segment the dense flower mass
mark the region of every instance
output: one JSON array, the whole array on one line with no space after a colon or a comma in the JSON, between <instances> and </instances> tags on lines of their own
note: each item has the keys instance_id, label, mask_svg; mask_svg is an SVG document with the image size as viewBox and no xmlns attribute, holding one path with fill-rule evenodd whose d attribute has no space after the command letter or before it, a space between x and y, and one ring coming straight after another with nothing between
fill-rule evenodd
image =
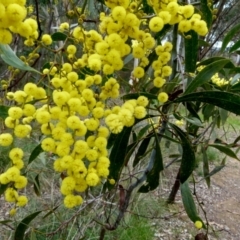
<instances>
[{"instance_id":1,"label":"dense flower mass","mask_svg":"<svg viewBox=\"0 0 240 240\"><path fill-rule=\"evenodd\" d=\"M27 38L26 42L32 42L38 38L38 26L36 20L32 18L26 18L27 16L27 10L25 6L26 2L25 0L21 0L9 1L1 0L0 3L0 43L6 44L10 44L12 41L12 34L15 33L19 34L23 37Z\"/></svg>"},{"instance_id":2,"label":"dense flower mass","mask_svg":"<svg viewBox=\"0 0 240 240\"><path fill-rule=\"evenodd\" d=\"M206 23L202 20L200 15L194 13L194 9L192 5L180 6L175 0L167 1L147 0L148 4L155 10L155 16L147 17L142 11L138 10L136 2L128 0L106 0L105 4L110 9L108 14L101 12L99 30L86 30L81 22L70 31L69 23L65 22L60 24L59 31L68 34L70 44L66 39L64 47L66 56L61 55L60 59L65 59L60 64L50 60L49 66L43 69L42 76L48 89L42 87L41 83L31 82L26 83L22 90L7 93L7 97L15 106L9 108L5 124L8 129L6 133L0 134L0 145L5 147L10 146L9 158L12 166L0 175L0 183L9 185L5 193L5 200L21 207L28 203L27 197L18 195L18 189L24 188L27 184L27 177L21 175L21 171L24 167L23 150L16 146L15 139L31 137L33 129L38 125L41 133L41 148L54 157L53 168L64 177L61 183L60 191L64 196L64 204L68 209L82 204L83 200L80 194L89 188L97 186L108 179L110 162L107 146L109 134L120 134L124 128L133 126L137 121L146 118L148 111L148 107L151 102L147 97L140 94L134 99L127 100L118 104L112 104L121 94L120 82L116 73L124 68L124 59L131 54L134 59L134 65L132 73L129 77L129 86L133 82L134 87L138 88L142 83L157 89L156 99L162 104L168 101L168 94L162 90L168 78L172 73L172 69L168 64L171 59L172 44L167 40L163 45L155 40L155 34L161 31L166 24L178 24L179 31L183 34L193 29L200 35L205 35L207 31ZM6 1L0 0L0 43L9 44L12 40L12 34L16 33L26 38L25 45L33 46L38 40L37 23L33 18L27 18L27 13L24 1ZM54 42L50 34L43 34L39 40L39 46L50 49ZM150 61L148 56L155 51L156 57L154 61ZM109 179L110 184L115 184L115 179ZM145 70L150 66L152 75ZM55 47L51 50L56 53ZM15 209L11 212L14 216Z\"/></svg>"}]
</instances>

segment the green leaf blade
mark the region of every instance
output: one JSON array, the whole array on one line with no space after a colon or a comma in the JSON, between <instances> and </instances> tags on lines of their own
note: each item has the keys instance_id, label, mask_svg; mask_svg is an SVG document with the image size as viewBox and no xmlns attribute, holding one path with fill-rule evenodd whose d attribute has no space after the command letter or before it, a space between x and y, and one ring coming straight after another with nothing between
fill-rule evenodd
<instances>
[{"instance_id":1,"label":"green leaf blade","mask_svg":"<svg viewBox=\"0 0 240 240\"><path fill-rule=\"evenodd\" d=\"M182 184L181 185L181 191L182 201L186 212L188 216L191 220L191 221L195 223L197 221L201 221L203 224L204 227L204 224L202 220L199 216L197 212L196 206L194 200L192 196L192 194L187 181Z\"/></svg>"},{"instance_id":2,"label":"green leaf blade","mask_svg":"<svg viewBox=\"0 0 240 240\"><path fill-rule=\"evenodd\" d=\"M228 146L220 144L210 144L207 146L215 148L218 150L222 152L228 156L235 159L239 160L237 156Z\"/></svg>"},{"instance_id":3,"label":"green leaf blade","mask_svg":"<svg viewBox=\"0 0 240 240\"><path fill-rule=\"evenodd\" d=\"M210 81L212 76L216 73L220 71L226 64L230 62L228 59L224 59L222 60L216 61L212 63L207 66L201 71L198 74L190 83L184 93L184 95L191 93L196 90L196 88L202 85L206 82Z\"/></svg>"},{"instance_id":4,"label":"green leaf blade","mask_svg":"<svg viewBox=\"0 0 240 240\"><path fill-rule=\"evenodd\" d=\"M109 174L109 178L112 178L117 182L119 178L121 171L122 168L124 164L125 158L127 151L128 142L132 131L132 127L124 127L124 128L121 133L117 135L117 138L116 138L109 157L111 163L109 169L110 173ZM108 184L108 188L114 187Z\"/></svg>"},{"instance_id":5,"label":"green leaf blade","mask_svg":"<svg viewBox=\"0 0 240 240\"><path fill-rule=\"evenodd\" d=\"M24 63L23 61L16 56L15 52L11 49L9 45L5 44L0 44L0 55L3 61L9 65L14 67L15 68L20 69L26 71L30 71L35 72L39 74L41 74L40 72Z\"/></svg>"},{"instance_id":6,"label":"green leaf blade","mask_svg":"<svg viewBox=\"0 0 240 240\"><path fill-rule=\"evenodd\" d=\"M237 32L239 32L240 28L240 24L235 25L229 32L228 32L224 38L222 43L221 52L223 52L226 48L228 44Z\"/></svg>"},{"instance_id":7,"label":"green leaf blade","mask_svg":"<svg viewBox=\"0 0 240 240\"><path fill-rule=\"evenodd\" d=\"M2 105L0 107L0 119L1 117L4 121L8 116L8 111L10 107Z\"/></svg>"},{"instance_id":8,"label":"green leaf blade","mask_svg":"<svg viewBox=\"0 0 240 240\"><path fill-rule=\"evenodd\" d=\"M160 145L159 141L156 131L155 134L155 147L152 152L151 157L150 161L154 160L153 161L153 166L151 170L147 173L147 179L145 184L141 186L139 190L138 191L142 193L146 193L155 189L159 186L159 181L160 173L164 168L163 164L163 160Z\"/></svg>"},{"instance_id":9,"label":"green leaf blade","mask_svg":"<svg viewBox=\"0 0 240 240\"><path fill-rule=\"evenodd\" d=\"M195 72L197 59L198 51L198 37L197 33L193 31L190 31L186 34L191 36L190 40L185 38L185 71L188 72Z\"/></svg>"},{"instance_id":10,"label":"green leaf blade","mask_svg":"<svg viewBox=\"0 0 240 240\"><path fill-rule=\"evenodd\" d=\"M236 94L227 92L215 91L206 91L204 92L199 92L187 94L180 97L174 100L174 102L186 102L197 101L211 104L212 105L219 107L236 114L240 116L240 96Z\"/></svg>"},{"instance_id":11,"label":"green leaf blade","mask_svg":"<svg viewBox=\"0 0 240 240\"><path fill-rule=\"evenodd\" d=\"M67 35L61 32L56 32L52 34L51 37L53 41L65 41L67 39Z\"/></svg>"},{"instance_id":12,"label":"green leaf blade","mask_svg":"<svg viewBox=\"0 0 240 240\"><path fill-rule=\"evenodd\" d=\"M29 215L22 220L18 225L15 232L14 236L14 240L24 240L24 236L26 231L29 226L29 223L41 213L43 211L38 211L36 212L35 212Z\"/></svg>"},{"instance_id":13,"label":"green leaf blade","mask_svg":"<svg viewBox=\"0 0 240 240\"><path fill-rule=\"evenodd\" d=\"M195 154L190 142L187 137L186 133L181 130L180 128L173 124L170 124L170 125L178 135L180 137L182 144L181 142L183 152L182 153L182 158L180 168L180 174L179 179L181 183L184 183L189 177L192 173L195 167Z\"/></svg>"},{"instance_id":14,"label":"green leaf blade","mask_svg":"<svg viewBox=\"0 0 240 240\"><path fill-rule=\"evenodd\" d=\"M42 152L43 152L43 150L41 146L41 144L40 144L36 146L32 152L29 158L28 163L29 164L35 159L36 159L38 155Z\"/></svg>"}]
</instances>

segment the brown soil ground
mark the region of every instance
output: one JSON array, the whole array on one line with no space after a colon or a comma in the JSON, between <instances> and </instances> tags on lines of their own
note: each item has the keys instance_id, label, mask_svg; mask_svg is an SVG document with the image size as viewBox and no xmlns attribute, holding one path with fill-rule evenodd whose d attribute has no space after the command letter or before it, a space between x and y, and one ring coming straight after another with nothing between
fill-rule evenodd
<instances>
[{"instance_id":1,"label":"brown soil ground","mask_svg":"<svg viewBox=\"0 0 240 240\"><path fill-rule=\"evenodd\" d=\"M240 240L240 162L234 159L228 159L225 167L217 174L211 177L211 186L209 189L204 181L202 181L196 185L197 195L206 212L206 216L210 225L208 237L209 240ZM183 209L180 193L178 193L175 204L168 206L168 211L168 212L163 215L169 216L162 220L153 221L153 226L155 230L155 240L193 240L197 234L204 231L198 231L196 230ZM165 187L155 192L155 194L166 199L169 193L169 189L172 185L166 186ZM205 219L199 207L199 212L203 220ZM172 178L176 177L172 172Z\"/></svg>"}]
</instances>

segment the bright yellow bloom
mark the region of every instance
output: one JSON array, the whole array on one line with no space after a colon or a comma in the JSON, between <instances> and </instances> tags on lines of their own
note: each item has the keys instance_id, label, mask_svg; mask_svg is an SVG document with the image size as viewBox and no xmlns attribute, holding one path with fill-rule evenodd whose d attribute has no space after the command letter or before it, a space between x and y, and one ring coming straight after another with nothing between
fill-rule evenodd
<instances>
[{"instance_id":1,"label":"bright yellow bloom","mask_svg":"<svg viewBox=\"0 0 240 240\"><path fill-rule=\"evenodd\" d=\"M164 103L168 101L168 94L164 92L160 92L162 93L159 93L158 97L158 101L162 103Z\"/></svg>"},{"instance_id":2,"label":"bright yellow bloom","mask_svg":"<svg viewBox=\"0 0 240 240\"><path fill-rule=\"evenodd\" d=\"M56 147L55 141L51 138L46 138L41 142L41 146L44 151L49 152L54 152L55 150L55 145Z\"/></svg>"},{"instance_id":3,"label":"bright yellow bloom","mask_svg":"<svg viewBox=\"0 0 240 240\"><path fill-rule=\"evenodd\" d=\"M20 207L21 207L25 206L28 202L28 200L26 196L19 196L17 199L17 204L16 205Z\"/></svg>"},{"instance_id":4,"label":"bright yellow bloom","mask_svg":"<svg viewBox=\"0 0 240 240\"><path fill-rule=\"evenodd\" d=\"M18 198L18 194L17 191L12 188L7 188L7 190L5 192L4 196L6 201L9 202L16 202Z\"/></svg>"},{"instance_id":5,"label":"bright yellow bloom","mask_svg":"<svg viewBox=\"0 0 240 240\"><path fill-rule=\"evenodd\" d=\"M137 104L140 106L146 107L148 105L149 101L147 98L148 97L143 96L139 96L137 100Z\"/></svg>"},{"instance_id":6,"label":"bright yellow bloom","mask_svg":"<svg viewBox=\"0 0 240 240\"><path fill-rule=\"evenodd\" d=\"M20 124L16 126L14 130L14 133L16 137L22 138L26 137L30 134L31 130L31 126L30 125L26 125Z\"/></svg>"},{"instance_id":7,"label":"bright yellow bloom","mask_svg":"<svg viewBox=\"0 0 240 240\"><path fill-rule=\"evenodd\" d=\"M15 160L22 159L22 158L24 154L23 150L20 148L12 148L9 153L9 155L10 159L14 161Z\"/></svg>"},{"instance_id":8,"label":"bright yellow bloom","mask_svg":"<svg viewBox=\"0 0 240 240\"><path fill-rule=\"evenodd\" d=\"M50 35L49 34L45 34L43 35L42 36L42 42L46 45L51 45L52 43L52 39Z\"/></svg>"},{"instance_id":9,"label":"bright yellow bloom","mask_svg":"<svg viewBox=\"0 0 240 240\"><path fill-rule=\"evenodd\" d=\"M141 67L136 67L133 72L134 77L138 78L142 78L143 77L145 73L143 68Z\"/></svg>"},{"instance_id":10,"label":"bright yellow bloom","mask_svg":"<svg viewBox=\"0 0 240 240\"><path fill-rule=\"evenodd\" d=\"M161 17L154 17L150 20L149 25L149 27L151 31L156 32L158 32L162 30L164 26L164 23Z\"/></svg>"},{"instance_id":11,"label":"bright yellow bloom","mask_svg":"<svg viewBox=\"0 0 240 240\"><path fill-rule=\"evenodd\" d=\"M136 108L135 106L134 113L135 118L140 119L141 119L145 117L147 113L145 107L141 106L137 106Z\"/></svg>"},{"instance_id":12,"label":"bright yellow bloom","mask_svg":"<svg viewBox=\"0 0 240 240\"><path fill-rule=\"evenodd\" d=\"M96 173L92 172L93 173L88 173L87 177L86 178L86 182L88 185L89 186L96 186L99 182L100 181L99 177Z\"/></svg>"},{"instance_id":13,"label":"bright yellow bloom","mask_svg":"<svg viewBox=\"0 0 240 240\"><path fill-rule=\"evenodd\" d=\"M201 221L196 221L195 224L194 224L197 229L201 229L203 225Z\"/></svg>"},{"instance_id":14,"label":"bright yellow bloom","mask_svg":"<svg viewBox=\"0 0 240 240\"><path fill-rule=\"evenodd\" d=\"M82 199L79 199L79 197L82 198L79 196L75 196L71 194L67 195L64 199L64 204L66 208L72 208L76 206L81 204L82 203Z\"/></svg>"},{"instance_id":15,"label":"bright yellow bloom","mask_svg":"<svg viewBox=\"0 0 240 240\"><path fill-rule=\"evenodd\" d=\"M18 189L22 189L22 188L26 187L28 181L26 177L24 176L20 176L16 178L15 181L14 187Z\"/></svg>"},{"instance_id":16,"label":"bright yellow bloom","mask_svg":"<svg viewBox=\"0 0 240 240\"><path fill-rule=\"evenodd\" d=\"M22 117L23 113L23 112L22 108L18 107L11 107L10 109L9 107L8 114L9 116L14 119L20 119Z\"/></svg>"},{"instance_id":17,"label":"bright yellow bloom","mask_svg":"<svg viewBox=\"0 0 240 240\"><path fill-rule=\"evenodd\" d=\"M13 140L13 138L11 134L7 133L2 133L4 134L0 134L0 146L8 146L12 144Z\"/></svg>"}]
</instances>

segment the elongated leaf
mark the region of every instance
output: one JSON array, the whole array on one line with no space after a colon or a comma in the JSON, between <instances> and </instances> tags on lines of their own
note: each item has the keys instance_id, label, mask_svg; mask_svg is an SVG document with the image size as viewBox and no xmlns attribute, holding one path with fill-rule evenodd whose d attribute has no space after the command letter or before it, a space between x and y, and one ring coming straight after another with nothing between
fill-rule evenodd
<instances>
[{"instance_id":1,"label":"elongated leaf","mask_svg":"<svg viewBox=\"0 0 240 240\"><path fill-rule=\"evenodd\" d=\"M218 57L211 57L204 60L203 60L197 64L197 67L202 66L208 65L214 62L221 60L226 60L226 58L224 57L220 57L216 56Z\"/></svg>"},{"instance_id":2,"label":"elongated leaf","mask_svg":"<svg viewBox=\"0 0 240 240\"><path fill-rule=\"evenodd\" d=\"M204 120L207 121L208 121L211 116L213 116L213 112L215 108L215 106L210 104L206 104L203 108L202 112L204 117Z\"/></svg>"},{"instance_id":3,"label":"elongated leaf","mask_svg":"<svg viewBox=\"0 0 240 240\"><path fill-rule=\"evenodd\" d=\"M187 181L182 184L181 185L181 191L182 201L186 212L188 216L191 220L191 221L195 223L196 221L200 221L203 223L203 227L204 225L203 221L202 221L197 212L196 207L194 200L192 196L192 194Z\"/></svg>"},{"instance_id":4,"label":"elongated leaf","mask_svg":"<svg viewBox=\"0 0 240 240\"><path fill-rule=\"evenodd\" d=\"M213 147L217 149L230 157L234 158L238 160L239 160L237 156L230 148L225 145L217 144L210 144L207 146L212 147Z\"/></svg>"},{"instance_id":5,"label":"elongated leaf","mask_svg":"<svg viewBox=\"0 0 240 240\"><path fill-rule=\"evenodd\" d=\"M133 162L133 167L135 167L139 162L142 158L147 150L148 147L151 139L150 135L149 137L146 138L141 141L143 142L141 142L136 154Z\"/></svg>"},{"instance_id":6,"label":"elongated leaf","mask_svg":"<svg viewBox=\"0 0 240 240\"><path fill-rule=\"evenodd\" d=\"M61 205L59 205L57 206L52 209L46 214L41 218L44 219L48 217L50 215L55 212L55 210Z\"/></svg>"},{"instance_id":7,"label":"elongated leaf","mask_svg":"<svg viewBox=\"0 0 240 240\"><path fill-rule=\"evenodd\" d=\"M55 32L57 33L53 33L51 36L52 40L55 41L65 41L67 39L67 35L61 32Z\"/></svg>"},{"instance_id":8,"label":"elongated leaf","mask_svg":"<svg viewBox=\"0 0 240 240\"><path fill-rule=\"evenodd\" d=\"M8 113L9 107L2 105L0 105L0 118L5 119L8 117Z\"/></svg>"},{"instance_id":9,"label":"elongated leaf","mask_svg":"<svg viewBox=\"0 0 240 240\"><path fill-rule=\"evenodd\" d=\"M0 44L0 55L3 61L9 65L14 67L15 68L20 69L26 71L30 71L35 72L41 74L40 72L24 63L21 59L18 58L14 52L10 47L9 45L5 44Z\"/></svg>"},{"instance_id":10,"label":"elongated leaf","mask_svg":"<svg viewBox=\"0 0 240 240\"><path fill-rule=\"evenodd\" d=\"M35 177L34 182L34 191L38 197L39 196L41 195L40 189L39 174Z\"/></svg>"},{"instance_id":11,"label":"elongated leaf","mask_svg":"<svg viewBox=\"0 0 240 240\"><path fill-rule=\"evenodd\" d=\"M211 180L210 182L210 177L208 176L209 174L209 163L207 154L206 150L202 145L201 149L203 158L203 174L208 187L209 188L210 188Z\"/></svg>"},{"instance_id":12,"label":"elongated leaf","mask_svg":"<svg viewBox=\"0 0 240 240\"><path fill-rule=\"evenodd\" d=\"M135 99L136 99L140 96L144 96L148 98L149 99L157 99L157 96L155 94L151 94L146 92L141 92L137 93L133 93L127 94L122 97L124 100Z\"/></svg>"},{"instance_id":13,"label":"elongated leaf","mask_svg":"<svg viewBox=\"0 0 240 240\"><path fill-rule=\"evenodd\" d=\"M142 138L149 129L150 127L151 129L151 124L148 124L142 128L139 132L137 138L140 139Z\"/></svg>"},{"instance_id":14,"label":"elongated leaf","mask_svg":"<svg viewBox=\"0 0 240 240\"><path fill-rule=\"evenodd\" d=\"M18 225L15 232L14 236L14 240L24 240L25 238L24 239L25 232L29 226L29 223L38 215L43 211L38 211L36 212L35 212L29 215L22 220Z\"/></svg>"},{"instance_id":15,"label":"elongated leaf","mask_svg":"<svg viewBox=\"0 0 240 240\"><path fill-rule=\"evenodd\" d=\"M197 59L198 51L198 37L197 33L192 30L190 31L186 34L191 36L191 38L189 39L185 38L185 71L187 72L191 72L191 73L195 72Z\"/></svg>"},{"instance_id":16,"label":"elongated leaf","mask_svg":"<svg viewBox=\"0 0 240 240\"><path fill-rule=\"evenodd\" d=\"M109 158L111 163L109 168L110 174L109 173L109 178L112 178L117 182L119 178L121 171L122 168L124 164L129 138L131 134L132 128L130 127L124 127L124 128L120 134L118 134L111 151ZM108 185L108 188L111 188L111 185Z\"/></svg>"},{"instance_id":17,"label":"elongated leaf","mask_svg":"<svg viewBox=\"0 0 240 240\"><path fill-rule=\"evenodd\" d=\"M196 90L196 88L202 85L206 82L210 81L212 76L216 73L220 71L226 64L230 62L229 60L225 59L224 60L220 60L212 63L207 66L201 71L198 74L190 83L184 93L184 95L185 95L192 92Z\"/></svg>"},{"instance_id":18,"label":"elongated leaf","mask_svg":"<svg viewBox=\"0 0 240 240\"><path fill-rule=\"evenodd\" d=\"M136 141L134 142L129 145L128 145L126 154L125 158L125 162L124 163L126 167L127 165L137 146L139 141Z\"/></svg>"},{"instance_id":19,"label":"elongated leaf","mask_svg":"<svg viewBox=\"0 0 240 240\"><path fill-rule=\"evenodd\" d=\"M240 113L240 96L232 93L227 92L215 91L208 91L204 92L198 92L185 95L174 100L173 102L187 102L196 101L208 103L222 108L226 110L239 115Z\"/></svg>"},{"instance_id":20,"label":"elongated leaf","mask_svg":"<svg viewBox=\"0 0 240 240\"><path fill-rule=\"evenodd\" d=\"M240 46L240 40L235 43L234 44L230 49L229 52L231 53L237 50L239 50Z\"/></svg>"},{"instance_id":21,"label":"elongated leaf","mask_svg":"<svg viewBox=\"0 0 240 240\"><path fill-rule=\"evenodd\" d=\"M41 144L39 144L39 145L35 147L35 148L32 152L29 158L28 163L29 164L35 159L36 159L38 155L42 152L43 152L43 150L41 146Z\"/></svg>"},{"instance_id":22,"label":"elongated leaf","mask_svg":"<svg viewBox=\"0 0 240 240\"><path fill-rule=\"evenodd\" d=\"M224 38L222 43L221 52L223 52L227 46L228 44L232 39L237 32L239 32L240 28L240 24L235 25L229 32L228 32Z\"/></svg>"},{"instance_id":23,"label":"elongated leaf","mask_svg":"<svg viewBox=\"0 0 240 240\"><path fill-rule=\"evenodd\" d=\"M188 122L189 122L196 126L200 127L204 126L203 125L199 119L194 117L190 118L185 117L184 119Z\"/></svg>"},{"instance_id":24,"label":"elongated leaf","mask_svg":"<svg viewBox=\"0 0 240 240\"><path fill-rule=\"evenodd\" d=\"M160 172L164 169L163 162L160 145L157 134L155 131L155 147L152 152L150 161L154 160L152 169L148 172L147 177L145 184L140 187L139 192L144 193L151 191L155 189L159 186L159 182Z\"/></svg>"},{"instance_id":25,"label":"elongated leaf","mask_svg":"<svg viewBox=\"0 0 240 240\"><path fill-rule=\"evenodd\" d=\"M8 184L0 184L0 196L4 193L8 186Z\"/></svg>"},{"instance_id":26,"label":"elongated leaf","mask_svg":"<svg viewBox=\"0 0 240 240\"><path fill-rule=\"evenodd\" d=\"M219 165L221 166L216 166L206 177L205 175L203 179L210 177L214 175L220 171L226 166L224 165Z\"/></svg>"},{"instance_id":27,"label":"elongated leaf","mask_svg":"<svg viewBox=\"0 0 240 240\"><path fill-rule=\"evenodd\" d=\"M179 179L181 183L183 183L188 179L195 167L195 154L190 142L185 132L183 132L180 128L173 124L170 124L170 125L178 135L180 137L182 144L181 142L182 148L182 158L180 168L180 174Z\"/></svg>"},{"instance_id":28,"label":"elongated leaf","mask_svg":"<svg viewBox=\"0 0 240 240\"><path fill-rule=\"evenodd\" d=\"M205 20L207 24L208 28L210 28L212 24L212 13L208 3L210 3L206 0L201 0L201 11L203 16L203 20Z\"/></svg>"},{"instance_id":29,"label":"elongated leaf","mask_svg":"<svg viewBox=\"0 0 240 240\"><path fill-rule=\"evenodd\" d=\"M7 223L12 222L12 220L2 220L1 219L0 224L4 224Z\"/></svg>"}]
</instances>

